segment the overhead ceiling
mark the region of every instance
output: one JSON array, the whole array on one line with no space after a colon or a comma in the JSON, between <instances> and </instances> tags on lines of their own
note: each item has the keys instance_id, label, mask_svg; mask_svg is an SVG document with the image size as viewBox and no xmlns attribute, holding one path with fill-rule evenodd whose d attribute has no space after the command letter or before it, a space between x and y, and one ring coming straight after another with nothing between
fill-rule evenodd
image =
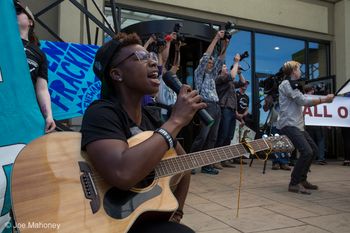
<instances>
[{"instance_id":1,"label":"overhead ceiling","mask_svg":"<svg viewBox=\"0 0 350 233\"><path fill-rule=\"evenodd\" d=\"M321 1L325 2L336 3L341 1L343 0L318 0Z\"/></svg>"}]
</instances>

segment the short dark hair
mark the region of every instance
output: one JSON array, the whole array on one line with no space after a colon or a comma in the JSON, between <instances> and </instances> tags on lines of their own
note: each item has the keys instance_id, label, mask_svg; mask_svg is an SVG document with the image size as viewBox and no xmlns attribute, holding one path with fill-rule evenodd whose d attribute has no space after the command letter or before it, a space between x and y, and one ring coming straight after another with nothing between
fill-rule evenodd
<instances>
[{"instance_id":1,"label":"short dark hair","mask_svg":"<svg viewBox=\"0 0 350 233\"><path fill-rule=\"evenodd\" d=\"M101 97L106 97L108 91L113 91L111 83L111 79L109 73L109 71L118 57L119 55L119 51L123 48L127 46L137 44L141 45L141 40L139 36L135 33L128 34L124 33L118 33L115 37L100 47L96 53L94 62L93 66L93 70L96 76L100 79L102 83L101 92Z\"/></svg>"}]
</instances>

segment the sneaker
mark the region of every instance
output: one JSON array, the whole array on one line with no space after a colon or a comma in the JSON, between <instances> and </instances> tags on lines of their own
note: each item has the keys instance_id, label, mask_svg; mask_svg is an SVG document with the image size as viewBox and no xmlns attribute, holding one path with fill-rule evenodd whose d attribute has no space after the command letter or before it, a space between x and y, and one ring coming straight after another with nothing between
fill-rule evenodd
<instances>
[{"instance_id":1,"label":"sneaker","mask_svg":"<svg viewBox=\"0 0 350 233\"><path fill-rule=\"evenodd\" d=\"M291 169L288 165L284 164L280 164L280 169L283 170L290 171Z\"/></svg>"},{"instance_id":2,"label":"sneaker","mask_svg":"<svg viewBox=\"0 0 350 233\"><path fill-rule=\"evenodd\" d=\"M223 165L222 167L221 163L215 163L214 165L213 163L213 168L221 170L223 169Z\"/></svg>"},{"instance_id":3,"label":"sneaker","mask_svg":"<svg viewBox=\"0 0 350 233\"><path fill-rule=\"evenodd\" d=\"M202 167L201 170L202 173L213 175L217 175L219 172L219 171L210 166L204 166L206 167Z\"/></svg>"},{"instance_id":4,"label":"sneaker","mask_svg":"<svg viewBox=\"0 0 350 233\"><path fill-rule=\"evenodd\" d=\"M303 194L309 195L312 193L310 192L303 187L303 185L299 184L296 185L289 185L288 190L290 192L298 193Z\"/></svg>"},{"instance_id":5,"label":"sneaker","mask_svg":"<svg viewBox=\"0 0 350 233\"><path fill-rule=\"evenodd\" d=\"M320 160L322 161L317 161L317 164L322 165L326 165L328 163L324 160Z\"/></svg>"},{"instance_id":6,"label":"sneaker","mask_svg":"<svg viewBox=\"0 0 350 233\"><path fill-rule=\"evenodd\" d=\"M272 164L272 170L279 170L280 168L279 164L275 163L276 164Z\"/></svg>"},{"instance_id":7,"label":"sneaker","mask_svg":"<svg viewBox=\"0 0 350 233\"><path fill-rule=\"evenodd\" d=\"M316 190L318 190L318 186L316 185L314 185L307 181L304 181L300 183L305 189Z\"/></svg>"},{"instance_id":8,"label":"sneaker","mask_svg":"<svg viewBox=\"0 0 350 233\"><path fill-rule=\"evenodd\" d=\"M235 159L237 158L233 159L232 165L233 164L240 164L240 159ZM247 161L246 163L243 159L242 162L243 165L247 164Z\"/></svg>"},{"instance_id":9,"label":"sneaker","mask_svg":"<svg viewBox=\"0 0 350 233\"><path fill-rule=\"evenodd\" d=\"M221 161L221 165L224 167L228 167L233 168L237 167L235 165L231 164L227 161L223 161L222 163Z\"/></svg>"}]
</instances>

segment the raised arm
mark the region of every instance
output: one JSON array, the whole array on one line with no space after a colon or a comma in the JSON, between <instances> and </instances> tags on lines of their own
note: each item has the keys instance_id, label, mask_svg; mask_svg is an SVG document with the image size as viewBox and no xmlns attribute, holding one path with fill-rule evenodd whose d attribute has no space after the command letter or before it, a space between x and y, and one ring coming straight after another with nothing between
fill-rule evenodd
<instances>
[{"instance_id":1,"label":"raised arm","mask_svg":"<svg viewBox=\"0 0 350 233\"><path fill-rule=\"evenodd\" d=\"M283 81L280 85L279 90L283 93L288 97L295 100L298 105L305 106L313 106L324 103L332 103L334 96L333 94L328 94L328 95L324 97L320 97L316 99L309 99L297 89L293 89L289 83L289 81L285 80L287 81Z\"/></svg>"},{"instance_id":2,"label":"raised arm","mask_svg":"<svg viewBox=\"0 0 350 233\"><path fill-rule=\"evenodd\" d=\"M149 38L144 45L144 48L147 49L148 49L149 45L155 42L156 41L156 37L153 33Z\"/></svg>"},{"instance_id":3,"label":"raised arm","mask_svg":"<svg viewBox=\"0 0 350 233\"><path fill-rule=\"evenodd\" d=\"M180 51L182 44L182 42L181 41L177 41L179 42L175 43L175 52L173 64L170 70L172 73L176 74L177 71L180 66Z\"/></svg>"},{"instance_id":4,"label":"raised arm","mask_svg":"<svg viewBox=\"0 0 350 233\"><path fill-rule=\"evenodd\" d=\"M334 98L334 94L329 94L323 97L319 97L318 99L313 99L312 101L313 106L325 103L332 103Z\"/></svg>"},{"instance_id":5,"label":"raised arm","mask_svg":"<svg viewBox=\"0 0 350 233\"><path fill-rule=\"evenodd\" d=\"M210 57L211 56L218 41L220 41L220 39L224 37L224 30L220 30L222 31L218 31L215 37L214 37L206 51L206 55L207 53Z\"/></svg>"},{"instance_id":6,"label":"raised arm","mask_svg":"<svg viewBox=\"0 0 350 233\"><path fill-rule=\"evenodd\" d=\"M246 80L243 75L241 71L238 71L239 79L240 82L242 83L246 83Z\"/></svg>"},{"instance_id":7,"label":"raised arm","mask_svg":"<svg viewBox=\"0 0 350 233\"><path fill-rule=\"evenodd\" d=\"M239 63L240 59L240 55L237 53L234 58L234 63L232 69L231 68L230 72L232 79L235 79L236 76L238 71Z\"/></svg>"},{"instance_id":8,"label":"raised arm","mask_svg":"<svg viewBox=\"0 0 350 233\"><path fill-rule=\"evenodd\" d=\"M169 55L169 54L171 43L174 40L176 40L176 32L172 32L171 34L166 36L166 44L164 48L164 49L161 50L159 54L159 62L162 63L157 65L165 65L168 59Z\"/></svg>"}]
</instances>

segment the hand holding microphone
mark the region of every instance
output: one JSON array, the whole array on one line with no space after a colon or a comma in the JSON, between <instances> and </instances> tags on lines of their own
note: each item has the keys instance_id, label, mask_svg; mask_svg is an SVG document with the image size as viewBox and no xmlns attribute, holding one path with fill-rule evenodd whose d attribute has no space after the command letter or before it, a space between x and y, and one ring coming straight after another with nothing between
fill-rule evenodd
<instances>
[{"instance_id":1,"label":"hand holding microphone","mask_svg":"<svg viewBox=\"0 0 350 233\"><path fill-rule=\"evenodd\" d=\"M201 97L196 91L191 89L188 85L183 85L176 76L171 72L169 71L164 74L162 78L166 85L174 91L178 96L176 104L174 106L172 111L174 114L178 114L182 117L186 117L186 120L188 124L192 118L197 111L200 118L204 123L205 125L209 126L213 124L214 120L208 113L204 108L207 106L204 102L201 102Z\"/></svg>"}]
</instances>

